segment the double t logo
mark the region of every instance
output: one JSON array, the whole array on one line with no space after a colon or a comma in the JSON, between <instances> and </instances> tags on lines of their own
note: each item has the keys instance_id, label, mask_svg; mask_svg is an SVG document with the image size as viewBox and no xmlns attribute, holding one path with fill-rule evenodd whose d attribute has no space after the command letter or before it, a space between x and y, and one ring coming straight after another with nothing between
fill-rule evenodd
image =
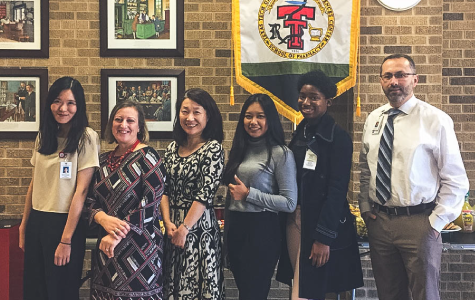
<instances>
[{"instance_id":1,"label":"double t logo","mask_svg":"<svg viewBox=\"0 0 475 300\"><path fill-rule=\"evenodd\" d=\"M307 7L304 5L299 6L293 5L287 6L279 6L277 9L277 15L278 19L284 19L284 28L290 28L291 33L287 42L288 49L292 49L303 50L304 46L304 41L302 40L303 32L303 28L307 29L308 24L307 20L315 20L315 7ZM306 20L302 20L302 16L306 16Z\"/></svg>"}]
</instances>

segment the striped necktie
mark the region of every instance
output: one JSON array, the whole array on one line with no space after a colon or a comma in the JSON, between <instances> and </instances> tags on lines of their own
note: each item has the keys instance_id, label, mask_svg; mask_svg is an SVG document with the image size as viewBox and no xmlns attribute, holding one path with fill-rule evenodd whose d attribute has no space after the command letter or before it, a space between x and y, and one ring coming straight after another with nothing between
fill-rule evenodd
<instances>
[{"instance_id":1,"label":"striped necktie","mask_svg":"<svg viewBox=\"0 0 475 300\"><path fill-rule=\"evenodd\" d=\"M376 195L378 199L383 205L390 199L391 195L391 173L392 155L392 151L394 135L394 127L393 123L394 119L401 111L397 109L390 109L388 119L381 136L379 151L378 156L377 172L376 181Z\"/></svg>"}]
</instances>

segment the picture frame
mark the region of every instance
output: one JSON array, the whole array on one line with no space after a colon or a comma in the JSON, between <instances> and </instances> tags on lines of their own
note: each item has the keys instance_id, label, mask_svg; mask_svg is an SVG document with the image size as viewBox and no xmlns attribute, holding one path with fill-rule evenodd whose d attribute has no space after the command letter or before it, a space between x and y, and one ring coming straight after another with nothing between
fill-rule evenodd
<instances>
[{"instance_id":1,"label":"picture frame","mask_svg":"<svg viewBox=\"0 0 475 300\"><path fill-rule=\"evenodd\" d=\"M101 134L103 138L107 124L108 119L113 108L119 101L132 100L139 102L143 107L150 138L153 139L171 139L175 117L175 105L178 98L183 96L185 89L185 73L184 69L101 69Z\"/></svg>"},{"instance_id":2,"label":"picture frame","mask_svg":"<svg viewBox=\"0 0 475 300\"><path fill-rule=\"evenodd\" d=\"M0 3L0 57L33 58L49 58L49 0L29 0L25 1L3 0Z\"/></svg>"},{"instance_id":3,"label":"picture frame","mask_svg":"<svg viewBox=\"0 0 475 300\"><path fill-rule=\"evenodd\" d=\"M24 68L20 69L0 68L0 139L35 139L39 129L41 112L45 109L46 98L48 91L48 69L40 69Z\"/></svg>"},{"instance_id":4,"label":"picture frame","mask_svg":"<svg viewBox=\"0 0 475 300\"><path fill-rule=\"evenodd\" d=\"M100 55L104 57L184 57L184 0L99 0L100 16Z\"/></svg>"}]
</instances>

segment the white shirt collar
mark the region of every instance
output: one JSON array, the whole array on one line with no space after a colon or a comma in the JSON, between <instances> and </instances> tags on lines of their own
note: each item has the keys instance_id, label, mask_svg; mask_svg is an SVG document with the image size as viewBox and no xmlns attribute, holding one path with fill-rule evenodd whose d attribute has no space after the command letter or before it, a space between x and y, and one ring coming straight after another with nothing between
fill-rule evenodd
<instances>
[{"instance_id":1,"label":"white shirt collar","mask_svg":"<svg viewBox=\"0 0 475 300\"><path fill-rule=\"evenodd\" d=\"M411 98L398 108L399 110L403 112L407 115L410 114L410 113L416 105L418 101L418 100L413 94ZM388 113L391 108L394 108L388 103L383 106L383 114Z\"/></svg>"}]
</instances>

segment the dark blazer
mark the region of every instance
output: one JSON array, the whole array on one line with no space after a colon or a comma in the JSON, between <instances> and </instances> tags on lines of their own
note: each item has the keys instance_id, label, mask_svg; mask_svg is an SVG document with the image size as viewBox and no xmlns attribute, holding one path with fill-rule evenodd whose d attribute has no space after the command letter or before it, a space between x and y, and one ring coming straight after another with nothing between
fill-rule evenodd
<instances>
[{"instance_id":1,"label":"dark blazer","mask_svg":"<svg viewBox=\"0 0 475 300\"><path fill-rule=\"evenodd\" d=\"M347 272L347 270L328 270L334 265L331 261L338 258L334 251L348 249L353 254L348 256L357 259L356 265L360 265L354 223L354 218L349 209L349 205L346 197L349 183L352 160L353 146L350 136L341 127L337 125L332 117L326 113L321 119L312 137L307 143L307 148L317 155L317 164L315 170L304 169L300 178L299 195L301 210L301 241L299 287L301 297L310 298L321 298L322 291L331 292L350 290L362 284L361 269L356 274L355 282L329 282L322 280L322 277L328 277L330 273ZM317 268L312 266L309 258L314 240L331 247L330 260L324 267ZM278 269L277 280L290 284L290 280L293 276L285 237ZM307 121L303 120L299 125L289 146L292 149L298 135L303 131ZM349 264L353 266L356 264L351 262Z\"/></svg>"}]
</instances>

